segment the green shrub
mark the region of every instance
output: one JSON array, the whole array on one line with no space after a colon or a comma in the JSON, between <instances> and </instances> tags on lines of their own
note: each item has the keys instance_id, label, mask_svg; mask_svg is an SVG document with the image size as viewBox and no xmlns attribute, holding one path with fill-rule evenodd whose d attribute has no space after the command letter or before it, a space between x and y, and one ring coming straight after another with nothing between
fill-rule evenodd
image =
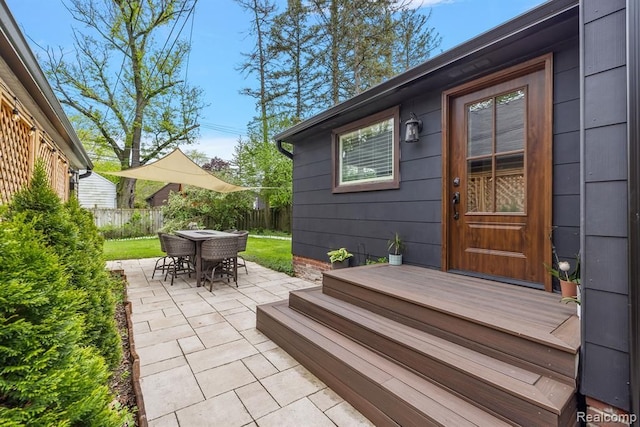
<instances>
[{"instance_id":1,"label":"green shrub","mask_svg":"<svg viewBox=\"0 0 640 427\"><path fill-rule=\"evenodd\" d=\"M169 232L179 229L186 229L191 222L207 228L221 230L235 228L246 212L251 208L254 195L247 191L243 191L225 194L198 188L190 187L182 193L171 193L166 206L162 207L164 222L162 231Z\"/></svg>"},{"instance_id":2,"label":"green shrub","mask_svg":"<svg viewBox=\"0 0 640 427\"><path fill-rule=\"evenodd\" d=\"M73 200L65 207L49 185L44 167L39 163L35 168L33 177L29 185L14 196L9 208L9 213L24 213L26 217L43 236L47 245L51 247L58 256L68 275L72 286L83 294L80 299L80 313L85 323L83 338L85 345L92 345L104 356L110 367L115 366L121 359L121 347L114 318L115 305L111 292L113 285L105 269L105 263L102 251L103 239L99 236L90 213L81 208L77 201Z\"/></svg>"},{"instance_id":3,"label":"green shrub","mask_svg":"<svg viewBox=\"0 0 640 427\"><path fill-rule=\"evenodd\" d=\"M0 425L90 425L121 426L126 414L112 410L110 406L112 399L106 386L108 374L103 359L94 348L82 346L83 318L79 312L85 293L70 287L68 274L55 253L48 245L45 238L27 219L28 215L13 213L12 218L0 221L0 346Z\"/></svg>"},{"instance_id":4,"label":"green shrub","mask_svg":"<svg viewBox=\"0 0 640 427\"><path fill-rule=\"evenodd\" d=\"M100 233L106 240L113 239L126 238L145 237L154 234L152 230L152 223L148 217L144 217L138 212L134 212L130 220L128 221L120 227L112 225L108 225L98 228Z\"/></svg>"},{"instance_id":5,"label":"green shrub","mask_svg":"<svg viewBox=\"0 0 640 427\"><path fill-rule=\"evenodd\" d=\"M98 231L94 223L92 214L87 210L81 207L77 199L71 198L65 207L71 219L78 229L78 240L69 267L74 287L87 291L87 300L84 310L87 315L86 320L86 332L88 343L96 347L107 362L110 368L117 366L122 356L121 344L115 320L115 304L114 293L118 286L106 270L106 264L103 252L104 240Z\"/></svg>"},{"instance_id":6,"label":"green shrub","mask_svg":"<svg viewBox=\"0 0 640 427\"><path fill-rule=\"evenodd\" d=\"M112 401L107 384L109 373L107 365L114 366L121 359L121 347L114 319L113 281L108 276L102 254L102 239L97 232L90 214L73 201L65 207L50 187L42 163L38 161L30 184L15 195L0 221L0 319L0 424L57 425L122 425L122 420L130 414L109 408Z\"/></svg>"}]
</instances>

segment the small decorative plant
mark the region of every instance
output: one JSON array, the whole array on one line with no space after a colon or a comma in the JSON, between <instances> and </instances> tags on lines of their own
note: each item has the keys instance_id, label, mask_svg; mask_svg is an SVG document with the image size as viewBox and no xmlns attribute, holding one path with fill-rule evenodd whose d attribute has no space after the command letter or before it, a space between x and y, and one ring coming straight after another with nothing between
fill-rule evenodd
<instances>
[{"instance_id":1,"label":"small decorative plant","mask_svg":"<svg viewBox=\"0 0 640 427\"><path fill-rule=\"evenodd\" d=\"M380 257L378 258L367 258L365 261L365 265L370 265L374 264L387 263L388 261L386 257Z\"/></svg>"},{"instance_id":2,"label":"small decorative plant","mask_svg":"<svg viewBox=\"0 0 640 427\"><path fill-rule=\"evenodd\" d=\"M388 241L388 248L389 254L397 255L401 255L404 248L404 244L398 233L396 231L394 238Z\"/></svg>"},{"instance_id":3,"label":"small decorative plant","mask_svg":"<svg viewBox=\"0 0 640 427\"><path fill-rule=\"evenodd\" d=\"M402 265L402 252L404 248L404 244L398 233L396 232L393 238L388 241L389 263L391 265Z\"/></svg>"},{"instance_id":4,"label":"small decorative plant","mask_svg":"<svg viewBox=\"0 0 640 427\"><path fill-rule=\"evenodd\" d=\"M327 254L331 263L341 262L344 261L353 256L353 254L349 252L344 247L339 249L328 251Z\"/></svg>"},{"instance_id":5,"label":"small decorative plant","mask_svg":"<svg viewBox=\"0 0 640 427\"><path fill-rule=\"evenodd\" d=\"M575 268L571 273L571 264L566 261L558 261L558 270L553 270L552 275L558 274L556 276L560 280L561 286L570 287L571 291L563 291L563 296L560 302L568 303L572 302L581 305L578 288L580 285L580 257L578 253L576 256L576 264Z\"/></svg>"},{"instance_id":6,"label":"small decorative plant","mask_svg":"<svg viewBox=\"0 0 640 427\"><path fill-rule=\"evenodd\" d=\"M552 252L554 260L554 264L557 268L545 264L546 270L554 277L560 281L562 296L561 302L568 303L573 302L580 306L581 301L579 297L578 288L580 284L580 253L577 254L575 260L575 269L571 271L572 267L570 262L566 261L560 261L556 251L555 245L552 244Z\"/></svg>"}]
</instances>

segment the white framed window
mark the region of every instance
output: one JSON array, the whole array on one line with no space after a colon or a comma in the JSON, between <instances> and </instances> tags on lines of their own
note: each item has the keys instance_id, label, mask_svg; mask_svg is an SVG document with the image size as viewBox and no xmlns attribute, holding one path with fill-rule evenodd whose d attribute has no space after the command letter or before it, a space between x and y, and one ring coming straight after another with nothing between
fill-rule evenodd
<instances>
[{"instance_id":1,"label":"white framed window","mask_svg":"<svg viewBox=\"0 0 640 427\"><path fill-rule=\"evenodd\" d=\"M399 188L399 107L394 107L334 130L333 135L333 192L341 192L364 191Z\"/></svg>"}]
</instances>

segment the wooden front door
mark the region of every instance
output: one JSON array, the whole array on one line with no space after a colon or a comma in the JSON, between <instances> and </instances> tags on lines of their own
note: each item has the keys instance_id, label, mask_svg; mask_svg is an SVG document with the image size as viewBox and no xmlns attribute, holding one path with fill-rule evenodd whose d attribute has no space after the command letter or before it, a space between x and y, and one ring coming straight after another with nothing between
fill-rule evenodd
<instances>
[{"instance_id":1,"label":"wooden front door","mask_svg":"<svg viewBox=\"0 0 640 427\"><path fill-rule=\"evenodd\" d=\"M551 177L552 171L551 148L551 102L550 57L546 56L449 91L444 96L447 130L444 160L447 164L443 185L446 196L443 209L446 239L444 264L446 269L471 273L512 282L542 285L551 291L551 280L543 265L551 261L551 249L549 235L551 228Z\"/></svg>"}]
</instances>

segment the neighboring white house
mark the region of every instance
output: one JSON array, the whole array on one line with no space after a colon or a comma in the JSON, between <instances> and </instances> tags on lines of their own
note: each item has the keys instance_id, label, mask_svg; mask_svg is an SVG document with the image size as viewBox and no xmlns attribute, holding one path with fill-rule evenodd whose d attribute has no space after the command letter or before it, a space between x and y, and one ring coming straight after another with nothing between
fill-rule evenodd
<instances>
[{"instance_id":1,"label":"neighboring white house","mask_svg":"<svg viewBox=\"0 0 640 427\"><path fill-rule=\"evenodd\" d=\"M116 208L116 184L110 181L106 178L94 172L92 172L89 176L79 180L77 193L79 202L82 207L88 208L92 208L96 207L101 208Z\"/></svg>"}]
</instances>

